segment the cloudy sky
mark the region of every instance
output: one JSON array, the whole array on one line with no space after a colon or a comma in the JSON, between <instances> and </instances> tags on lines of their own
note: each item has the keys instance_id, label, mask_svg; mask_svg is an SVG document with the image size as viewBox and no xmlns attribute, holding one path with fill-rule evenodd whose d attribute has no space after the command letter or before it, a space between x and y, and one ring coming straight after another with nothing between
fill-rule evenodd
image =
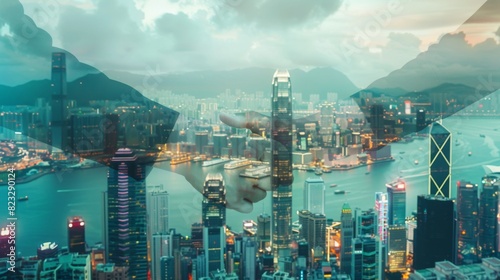
<instances>
[{"instance_id":1,"label":"cloudy sky","mask_svg":"<svg viewBox=\"0 0 500 280\"><path fill-rule=\"evenodd\" d=\"M397 69L440 40L443 34L464 31L467 44L475 45L491 37L498 43L500 22L498 10L500 1L490 1L485 4L497 9L478 9L487 1L483 0L356 0L303 1L299 0L119 0L20 0L24 7L24 13L51 36L53 46L65 49L72 53L81 61L104 71L115 70L146 74L151 73L175 73L202 70L225 70L252 67L279 67L308 69L327 66L343 71L358 87L363 87ZM2 36L10 32L4 26L0 31Z\"/></svg>"}]
</instances>

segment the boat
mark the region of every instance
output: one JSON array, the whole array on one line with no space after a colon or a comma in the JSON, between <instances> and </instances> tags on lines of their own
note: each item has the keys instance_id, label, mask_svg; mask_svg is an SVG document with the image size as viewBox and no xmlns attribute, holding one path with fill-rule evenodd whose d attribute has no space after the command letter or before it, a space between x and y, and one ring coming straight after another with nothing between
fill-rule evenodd
<instances>
[{"instance_id":1,"label":"boat","mask_svg":"<svg viewBox=\"0 0 500 280\"><path fill-rule=\"evenodd\" d=\"M472 154L472 152L468 152L468 156L471 156Z\"/></svg>"},{"instance_id":2,"label":"boat","mask_svg":"<svg viewBox=\"0 0 500 280\"><path fill-rule=\"evenodd\" d=\"M486 136L484 134L480 134L480 137L484 138Z\"/></svg>"},{"instance_id":3,"label":"boat","mask_svg":"<svg viewBox=\"0 0 500 280\"><path fill-rule=\"evenodd\" d=\"M401 151L398 153L403 154L405 153L405 151Z\"/></svg>"},{"instance_id":4,"label":"boat","mask_svg":"<svg viewBox=\"0 0 500 280\"><path fill-rule=\"evenodd\" d=\"M318 167L315 171L315 174L318 175L322 175L323 173L323 171L319 168Z\"/></svg>"},{"instance_id":5,"label":"boat","mask_svg":"<svg viewBox=\"0 0 500 280\"><path fill-rule=\"evenodd\" d=\"M458 136L459 135L463 134L461 132L457 132Z\"/></svg>"},{"instance_id":6,"label":"boat","mask_svg":"<svg viewBox=\"0 0 500 280\"><path fill-rule=\"evenodd\" d=\"M239 160L233 161L224 165L224 169L234 169L242 167L251 165L252 163L250 160L246 159L241 159L243 160Z\"/></svg>"},{"instance_id":7,"label":"boat","mask_svg":"<svg viewBox=\"0 0 500 280\"><path fill-rule=\"evenodd\" d=\"M316 170L313 168L307 168L307 172L313 172Z\"/></svg>"},{"instance_id":8,"label":"boat","mask_svg":"<svg viewBox=\"0 0 500 280\"><path fill-rule=\"evenodd\" d=\"M333 188L337 187L339 185L335 184L331 184L330 187Z\"/></svg>"},{"instance_id":9,"label":"boat","mask_svg":"<svg viewBox=\"0 0 500 280\"><path fill-rule=\"evenodd\" d=\"M24 201L28 200L28 196L22 196L24 197L20 197L19 196L18 201Z\"/></svg>"},{"instance_id":10,"label":"boat","mask_svg":"<svg viewBox=\"0 0 500 280\"><path fill-rule=\"evenodd\" d=\"M194 157L192 161L195 162L197 162L202 161L201 157L197 156L198 157Z\"/></svg>"},{"instance_id":11,"label":"boat","mask_svg":"<svg viewBox=\"0 0 500 280\"><path fill-rule=\"evenodd\" d=\"M369 172L365 172L365 175L369 175L371 173Z\"/></svg>"},{"instance_id":12,"label":"boat","mask_svg":"<svg viewBox=\"0 0 500 280\"><path fill-rule=\"evenodd\" d=\"M414 162L415 165L418 165L419 163L418 159L417 161L416 159Z\"/></svg>"},{"instance_id":13,"label":"boat","mask_svg":"<svg viewBox=\"0 0 500 280\"><path fill-rule=\"evenodd\" d=\"M170 165L174 165L189 162L191 160L190 155L184 154L186 155L176 155L171 158Z\"/></svg>"},{"instance_id":14,"label":"boat","mask_svg":"<svg viewBox=\"0 0 500 280\"><path fill-rule=\"evenodd\" d=\"M225 163L230 161L230 159L223 159L219 158L221 159L216 159L210 160L203 162L202 167L207 167L220 164Z\"/></svg>"},{"instance_id":15,"label":"boat","mask_svg":"<svg viewBox=\"0 0 500 280\"><path fill-rule=\"evenodd\" d=\"M270 176L271 174L271 168L267 165L262 165L260 166L254 167L246 169L244 172L239 174L240 177L244 177L248 178L259 179Z\"/></svg>"},{"instance_id":16,"label":"boat","mask_svg":"<svg viewBox=\"0 0 500 280\"><path fill-rule=\"evenodd\" d=\"M346 193L345 190L338 190L334 191L334 194L345 194Z\"/></svg>"}]
</instances>

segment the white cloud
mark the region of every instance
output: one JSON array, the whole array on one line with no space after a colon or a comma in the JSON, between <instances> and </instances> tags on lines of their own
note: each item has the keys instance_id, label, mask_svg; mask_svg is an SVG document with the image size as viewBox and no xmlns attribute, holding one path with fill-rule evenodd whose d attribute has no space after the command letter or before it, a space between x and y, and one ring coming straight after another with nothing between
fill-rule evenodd
<instances>
[{"instance_id":1,"label":"white cloud","mask_svg":"<svg viewBox=\"0 0 500 280\"><path fill-rule=\"evenodd\" d=\"M437 41L442 34L456 30L484 1L457 0L456 5L450 5L449 1L424 0L420 1L399 0L349 1L297 1L292 3L285 0L225 0L221 1L185 0L168 1L158 0L146 0L124 1L109 0L93 1L87 0L77 3L73 1L59 1L58 9L52 9L53 21L44 20L44 25L54 39L54 43L73 53L82 61L104 70L115 70L147 73L149 69L156 69L160 72L181 72L199 70L224 70L249 67L280 67L308 69L321 66L329 66L341 70L360 87L366 86L374 80L384 76L414 58L431 43ZM20 0L27 6L25 11L37 21L35 8L40 10L43 5L32 0ZM354 47L350 55L346 50L345 43Z\"/></svg>"}]
</instances>

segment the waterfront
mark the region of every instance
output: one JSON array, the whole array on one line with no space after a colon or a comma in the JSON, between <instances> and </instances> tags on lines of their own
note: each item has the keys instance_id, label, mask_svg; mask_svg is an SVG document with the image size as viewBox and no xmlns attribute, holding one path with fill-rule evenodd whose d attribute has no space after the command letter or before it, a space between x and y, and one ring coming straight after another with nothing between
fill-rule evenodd
<instances>
[{"instance_id":1,"label":"waterfront","mask_svg":"<svg viewBox=\"0 0 500 280\"><path fill-rule=\"evenodd\" d=\"M106 167L89 169L71 170L47 175L28 183L17 185L16 197L28 195L30 200L16 203L17 225L17 243L18 253L25 255L36 255L36 245L46 241L54 241L62 247L67 245L66 219L75 215L82 216L86 223L86 238L89 245L102 241L103 209L102 192L106 190ZM340 216L340 210L344 202L349 202L352 208L358 207L365 209L374 206L374 192L385 191L385 184L401 176L407 181L407 214L416 209L416 195L427 193L428 151L428 139L421 139L408 143L391 143L394 161L343 171L334 171L320 176L325 180L326 190L326 217L338 220ZM480 178L484 175L483 164L500 165L500 132L496 130L500 125L493 119L467 119L459 117L444 119L444 125L453 132L453 153L452 188L457 180L465 179L480 184ZM183 235L190 235L190 225L201 218L201 196L182 176L168 171L174 169L178 172L191 174L202 179L207 172L220 172L224 174L228 187L247 179L237 176L244 169L224 170L223 164L203 168L200 162L181 164L172 167L167 162L157 163L147 178L147 185L156 185L163 184L170 193L170 226ZM255 219L260 212L270 213L271 205L269 193L265 200L255 204L253 213L243 214L228 209L227 222L235 231L242 231L242 220ZM294 221L297 219L296 211L301 209L303 204L302 198L303 182L309 177L317 177L314 173L294 169L293 202ZM7 187L0 187L0 200L7 202ZM6 224L7 209L0 211L1 225ZM347 194L335 195L334 190L346 190ZM328 188L332 184L337 184L337 188ZM414 161L418 160L419 164L415 166ZM472 152L472 156L468 156L467 152ZM456 139L460 144L455 146ZM452 194L456 194L453 187ZM484 138L478 135L485 134Z\"/></svg>"}]
</instances>

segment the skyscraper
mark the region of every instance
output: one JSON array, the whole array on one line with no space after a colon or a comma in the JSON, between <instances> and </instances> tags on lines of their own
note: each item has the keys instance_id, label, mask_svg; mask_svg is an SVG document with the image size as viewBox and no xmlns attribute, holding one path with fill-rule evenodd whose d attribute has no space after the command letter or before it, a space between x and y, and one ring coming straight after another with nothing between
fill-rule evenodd
<instances>
[{"instance_id":1,"label":"skyscraper","mask_svg":"<svg viewBox=\"0 0 500 280\"><path fill-rule=\"evenodd\" d=\"M457 250L458 248L457 261L458 264L471 264L478 261L478 203L478 186L470 183L471 182L460 181L457 184L457 221L458 225L457 240Z\"/></svg>"},{"instance_id":2,"label":"skyscraper","mask_svg":"<svg viewBox=\"0 0 500 280\"><path fill-rule=\"evenodd\" d=\"M147 192L148 226L151 234L158 233L169 233L169 225L168 221L169 217L169 210L168 205L169 195L167 191L163 189L163 186L156 186Z\"/></svg>"},{"instance_id":3,"label":"skyscraper","mask_svg":"<svg viewBox=\"0 0 500 280\"><path fill-rule=\"evenodd\" d=\"M377 215L374 209L362 210L358 208L355 211L355 237L359 236L370 235L378 235L377 219Z\"/></svg>"},{"instance_id":4,"label":"skyscraper","mask_svg":"<svg viewBox=\"0 0 500 280\"><path fill-rule=\"evenodd\" d=\"M222 149L227 147L228 145L228 143L227 134L215 134L213 135L214 151L214 155L219 156L223 155L222 154Z\"/></svg>"},{"instance_id":5,"label":"skyscraper","mask_svg":"<svg viewBox=\"0 0 500 280\"><path fill-rule=\"evenodd\" d=\"M257 223L258 223L257 228L257 240L259 243L259 250L263 250L269 246L271 239L271 218L268 214L264 213L263 213L258 216Z\"/></svg>"},{"instance_id":6,"label":"skyscraper","mask_svg":"<svg viewBox=\"0 0 500 280\"><path fill-rule=\"evenodd\" d=\"M277 70L274 74L272 84L272 94L271 143L272 147L271 158L272 213L272 245L275 262L276 263L279 257L287 255L288 244L291 239L292 229L291 225L292 207L292 140L292 101L290 76L287 70Z\"/></svg>"},{"instance_id":7,"label":"skyscraper","mask_svg":"<svg viewBox=\"0 0 500 280\"><path fill-rule=\"evenodd\" d=\"M359 236L352 240L352 244L353 250L352 258L351 279L355 280L370 279L381 279L381 258L380 242L377 236L363 235L365 236Z\"/></svg>"},{"instance_id":8,"label":"skyscraper","mask_svg":"<svg viewBox=\"0 0 500 280\"><path fill-rule=\"evenodd\" d=\"M201 132L197 132L195 133L196 151L200 154L204 153L203 152L203 147L207 146L208 144L208 133L207 131L203 131Z\"/></svg>"},{"instance_id":9,"label":"skyscraper","mask_svg":"<svg viewBox=\"0 0 500 280\"><path fill-rule=\"evenodd\" d=\"M162 257L173 257L173 252L171 236L165 232L161 234L153 234L151 241L151 273L152 279L161 279Z\"/></svg>"},{"instance_id":10,"label":"skyscraper","mask_svg":"<svg viewBox=\"0 0 500 280\"><path fill-rule=\"evenodd\" d=\"M406 184L402 179L392 183L386 184L387 188L388 198L388 225L404 225L406 216Z\"/></svg>"},{"instance_id":11,"label":"skyscraper","mask_svg":"<svg viewBox=\"0 0 500 280\"><path fill-rule=\"evenodd\" d=\"M377 192L375 194L375 209L377 216L377 235L379 235L381 243L386 245L387 239L388 217L388 204L387 193Z\"/></svg>"},{"instance_id":12,"label":"skyscraper","mask_svg":"<svg viewBox=\"0 0 500 280\"><path fill-rule=\"evenodd\" d=\"M353 221L352 210L348 204L344 203L342 207L341 218L341 242L340 265L340 270L342 273L351 274L352 252L353 227Z\"/></svg>"},{"instance_id":13,"label":"skyscraper","mask_svg":"<svg viewBox=\"0 0 500 280\"><path fill-rule=\"evenodd\" d=\"M425 110L421 109L418 109L416 113L416 132L419 132L426 128L427 125L425 117Z\"/></svg>"},{"instance_id":14,"label":"skyscraper","mask_svg":"<svg viewBox=\"0 0 500 280\"><path fill-rule=\"evenodd\" d=\"M75 217L68 220L68 247L70 253L75 253L84 254L86 253L85 230L85 224L84 220L80 217Z\"/></svg>"},{"instance_id":15,"label":"skyscraper","mask_svg":"<svg viewBox=\"0 0 500 280\"><path fill-rule=\"evenodd\" d=\"M380 142L385 140L384 121L384 109L383 105L379 104L375 104L370 107L370 122L373 133L373 138L374 142ZM377 147L377 145L374 146Z\"/></svg>"},{"instance_id":16,"label":"skyscraper","mask_svg":"<svg viewBox=\"0 0 500 280\"><path fill-rule=\"evenodd\" d=\"M447 198L451 198L451 168L452 158L451 160L452 134L440 123L436 122L431 125L429 139L429 181L429 194L435 196L440 195Z\"/></svg>"},{"instance_id":17,"label":"skyscraper","mask_svg":"<svg viewBox=\"0 0 500 280\"><path fill-rule=\"evenodd\" d=\"M403 223L402 225L393 225L389 226L388 230L387 247L387 267L388 271L393 272L402 272L406 270L406 228Z\"/></svg>"},{"instance_id":18,"label":"skyscraper","mask_svg":"<svg viewBox=\"0 0 500 280\"><path fill-rule=\"evenodd\" d=\"M118 266L125 266L129 267L129 278L146 279L148 267L147 258L147 215L146 204L145 169L138 161L134 152L127 148L120 148L111 161L111 167L108 172L107 211L107 242L106 242L108 257L106 262L111 262Z\"/></svg>"},{"instance_id":19,"label":"skyscraper","mask_svg":"<svg viewBox=\"0 0 500 280\"><path fill-rule=\"evenodd\" d=\"M323 147L328 148L333 147L333 130L335 118L334 117L334 109L333 104L329 103L325 103L320 105L320 126L321 128L319 132L323 146Z\"/></svg>"},{"instance_id":20,"label":"skyscraper","mask_svg":"<svg viewBox=\"0 0 500 280\"><path fill-rule=\"evenodd\" d=\"M69 148L67 143L68 129L67 118L68 118L67 95L66 66L65 53L61 52L54 52L52 55L52 71L51 69L52 78L51 85L53 89L52 91L51 110L51 145L53 146L52 151L55 152L65 151Z\"/></svg>"},{"instance_id":21,"label":"skyscraper","mask_svg":"<svg viewBox=\"0 0 500 280\"><path fill-rule=\"evenodd\" d=\"M206 260L205 264L207 273L224 269L224 256L226 236L225 235L226 211L226 198L225 200L226 191L224 181L221 174L217 173L218 174L208 174L206 178L203 190L202 215L203 227L204 225L203 240L204 252Z\"/></svg>"},{"instance_id":22,"label":"skyscraper","mask_svg":"<svg viewBox=\"0 0 500 280\"><path fill-rule=\"evenodd\" d=\"M308 230L308 241L310 249L315 249L320 246L325 251L326 243L326 218L324 214L316 213L311 213L309 217Z\"/></svg>"},{"instance_id":23,"label":"skyscraper","mask_svg":"<svg viewBox=\"0 0 500 280\"><path fill-rule=\"evenodd\" d=\"M420 269L432 267L435 262L445 260L454 261L455 236L454 207L453 200L441 196L423 195L419 195L417 202L417 227L414 233L414 241L413 248L414 252L413 269Z\"/></svg>"},{"instance_id":24,"label":"skyscraper","mask_svg":"<svg viewBox=\"0 0 500 280\"><path fill-rule=\"evenodd\" d=\"M483 186L480 197L479 222L479 240L480 256L481 258L494 257L497 249L497 225L498 203L499 203L498 196L498 178L495 176L486 176L482 178L482 186Z\"/></svg>"},{"instance_id":25,"label":"skyscraper","mask_svg":"<svg viewBox=\"0 0 500 280\"><path fill-rule=\"evenodd\" d=\"M246 140L245 136L239 135L234 135L230 137L231 147L231 157L236 158L243 157L244 155L244 151L246 147Z\"/></svg>"},{"instance_id":26,"label":"skyscraper","mask_svg":"<svg viewBox=\"0 0 500 280\"><path fill-rule=\"evenodd\" d=\"M325 185L323 179L319 177L320 178L309 178L305 180L304 187L304 208L314 214L317 213L321 214L325 214L324 210L325 200Z\"/></svg>"}]
</instances>

